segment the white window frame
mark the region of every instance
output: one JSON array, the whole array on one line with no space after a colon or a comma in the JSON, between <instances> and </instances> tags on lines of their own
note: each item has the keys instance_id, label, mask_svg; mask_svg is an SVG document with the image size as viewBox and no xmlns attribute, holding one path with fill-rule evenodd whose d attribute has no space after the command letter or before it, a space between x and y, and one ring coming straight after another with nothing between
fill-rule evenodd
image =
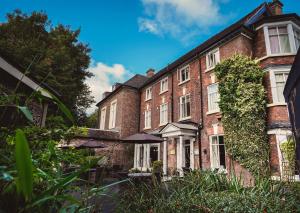
<instances>
[{"instance_id":1,"label":"white window frame","mask_svg":"<svg viewBox=\"0 0 300 213\"><path fill-rule=\"evenodd\" d=\"M105 126L106 116L106 111L107 107L103 107L100 112L100 122L99 129L101 130L105 130Z\"/></svg>"},{"instance_id":2,"label":"white window frame","mask_svg":"<svg viewBox=\"0 0 300 213\"><path fill-rule=\"evenodd\" d=\"M268 106L281 105L286 105L286 103L284 102L280 102L278 97L276 83L275 74L280 73L287 73L289 74L291 67L289 66L282 66L284 67L279 67L275 68L275 67L267 69L266 71L269 71L270 81L271 88L272 94L272 102L274 103L268 104Z\"/></svg>"},{"instance_id":3,"label":"white window frame","mask_svg":"<svg viewBox=\"0 0 300 213\"><path fill-rule=\"evenodd\" d=\"M219 87L218 83L213 83L215 84L211 84L207 86L207 94L208 112L207 112L208 114L213 113L221 112L220 111L219 105L217 102L217 106L214 110L213 107L211 104L211 100L210 102L211 95L214 93L217 93L217 98L219 102L220 97L218 89L217 92L212 92L210 91L212 86L218 85L216 86Z\"/></svg>"},{"instance_id":4,"label":"white window frame","mask_svg":"<svg viewBox=\"0 0 300 213\"><path fill-rule=\"evenodd\" d=\"M158 160L160 160L160 144L158 143L153 143L151 144L135 144L134 161L134 167L138 169L141 169L141 167L143 171L149 169L151 170L152 169L150 163L150 148L153 147L158 147ZM143 147L143 157L141 160L141 147ZM142 165L139 163L141 163L140 160L142 161ZM143 164L145 163L146 165ZM147 159L144 159L145 158Z\"/></svg>"},{"instance_id":5,"label":"white window frame","mask_svg":"<svg viewBox=\"0 0 300 213\"><path fill-rule=\"evenodd\" d=\"M190 70L190 66L188 65L185 66L179 69L178 74L179 72L179 85L183 84L189 81L190 79L190 74L191 74ZM182 77L182 72L185 72L185 76L187 78L183 80Z\"/></svg>"},{"instance_id":6,"label":"white window frame","mask_svg":"<svg viewBox=\"0 0 300 213\"><path fill-rule=\"evenodd\" d=\"M147 101L152 99L152 87L148 87L145 92L145 101Z\"/></svg>"},{"instance_id":7,"label":"white window frame","mask_svg":"<svg viewBox=\"0 0 300 213\"><path fill-rule=\"evenodd\" d=\"M168 103L164 103L160 105L160 126L164 125L168 123ZM163 107L166 107L164 110ZM166 114L163 114L164 113Z\"/></svg>"},{"instance_id":8,"label":"white window frame","mask_svg":"<svg viewBox=\"0 0 300 213\"><path fill-rule=\"evenodd\" d=\"M166 77L160 81L160 94L161 94L168 91L168 77ZM164 87L165 85L165 89Z\"/></svg>"},{"instance_id":9,"label":"white window frame","mask_svg":"<svg viewBox=\"0 0 300 213\"><path fill-rule=\"evenodd\" d=\"M300 47L300 29L294 26L293 27L294 39L295 43L296 53L298 51L297 46L297 44L299 49ZM295 32L295 31L299 32L298 33L298 37L299 36L298 38Z\"/></svg>"},{"instance_id":10,"label":"white window frame","mask_svg":"<svg viewBox=\"0 0 300 213\"><path fill-rule=\"evenodd\" d=\"M116 119L117 115L116 117L117 111L117 100L115 100L111 102L110 109L109 125L109 129L112 129L116 127Z\"/></svg>"},{"instance_id":11,"label":"white window frame","mask_svg":"<svg viewBox=\"0 0 300 213\"><path fill-rule=\"evenodd\" d=\"M192 110L191 103L191 98L190 94L185 94L187 95L184 95L180 97L179 106L179 111L180 115L179 117L179 121L189 119L191 118L191 108ZM184 117L183 116L183 107L182 109L183 105L183 98L185 98L189 97L190 109L189 108L190 113L189 117L188 115Z\"/></svg>"},{"instance_id":12,"label":"white window frame","mask_svg":"<svg viewBox=\"0 0 300 213\"><path fill-rule=\"evenodd\" d=\"M226 168L225 168L221 168L220 166L220 158L218 163L219 165L213 165L212 156L213 158L212 149L212 145L213 147L212 141L213 137L217 137L217 144L215 144L213 145L220 146L219 141L219 137L223 137L224 146L225 154L225 167L226 167L226 150L224 138L224 135L220 134L214 134L216 135L211 135L209 136L210 152L210 165L212 170L215 169L221 169L222 171L226 171ZM219 147L218 148L219 150Z\"/></svg>"},{"instance_id":13,"label":"white window frame","mask_svg":"<svg viewBox=\"0 0 300 213\"><path fill-rule=\"evenodd\" d=\"M146 110L144 114L145 114L144 124L145 122L144 126L144 129L151 129L151 118L152 120L151 115L151 110Z\"/></svg>"},{"instance_id":14,"label":"white window frame","mask_svg":"<svg viewBox=\"0 0 300 213\"><path fill-rule=\"evenodd\" d=\"M266 24L262 26L264 31L265 42L266 46L267 56L273 56L290 55L294 55L297 53L296 48L295 38L294 33L294 28L298 30L300 30L299 26L296 25L292 22L280 22L278 23L274 23ZM291 51L290 53L278 53L272 54L271 52L269 32L269 27L281 27L283 26L287 26L287 28L289 40ZM257 31L260 27L256 29Z\"/></svg>"},{"instance_id":15,"label":"white window frame","mask_svg":"<svg viewBox=\"0 0 300 213\"><path fill-rule=\"evenodd\" d=\"M208 71L214 69L217 64L220 63L220 53L219 48L217 48L211 51L206 54L206 71ZM210 55L211 55L213 54L215 62L216 63L212 64L210 62Z\"/></svg>"}]
</instances>

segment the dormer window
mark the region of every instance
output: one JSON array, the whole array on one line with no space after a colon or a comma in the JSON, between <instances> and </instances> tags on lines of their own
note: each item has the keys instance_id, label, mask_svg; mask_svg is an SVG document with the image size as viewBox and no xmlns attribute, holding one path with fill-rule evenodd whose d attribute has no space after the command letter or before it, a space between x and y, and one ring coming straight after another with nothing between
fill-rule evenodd
<instances>
[{"instance_id":1,"label":"dormer window","mask_svg":"<svg viewBox=\"0 0 300 213\"><path fill-rule=\"evenodd\" d=\"M219 49L214 49L216 50L210 51L211 52L207 53L206 58L207 70L213 69L220 61L220 58Z\"/></svg>"},{"instance_id":2,"label":"dormer window","mask_svg":"<svg viewBox=\"0 0 300 213\"><path fill-rule=\"evenodd\" d=\"M146 101L150 100L152 97L152 87L150 87L146 89L146 93L145 100Z\"/></svg>"},{"instance_id":3,"label":"dormer window","mask_svg":"<svg viewBox=\"0 0 300 213\"><path fill-rule=\"evenodd\" d=\"M190 69L189 65L187 66L186 66L182 68L179 70L179 73L180 77L179 75L180 84L181 84L190 80Z\"/></svg>"},{"instance_id":4,"label":"dormer window","mask_svg":"<svg viewBox=\"0 0 300 213\"><path fill-rule=\"evenodd\" d=\"M160 93L164 93L164 92L168 91L168 77L164 78L162 81L161 79L160 86Z\"/></svg>"},{"instance_id":5,"label":"dormer window","mask_svg":"<svg viewBox=\"0 0 300 213\"><path fill-rule=\"evenodd\" d=\"M276 25L272 23L273 24L267 24L264 28L265 39L266 43L267 55L281 55L292 54L296 54L300 44L300 28L295 25L291 23Z\"/></svg>"}]
</instances>

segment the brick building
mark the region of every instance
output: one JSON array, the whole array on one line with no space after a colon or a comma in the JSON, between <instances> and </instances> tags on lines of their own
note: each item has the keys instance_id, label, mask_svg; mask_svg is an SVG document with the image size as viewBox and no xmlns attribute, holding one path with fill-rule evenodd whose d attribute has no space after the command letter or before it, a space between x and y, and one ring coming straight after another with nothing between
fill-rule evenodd
<instances>
[{"instance_id":1,"label":"brick building","mask_svg":"<svg viewBox=\"0 0 300 213\"><path fill-rule=\"evenodd\" d=\"M282 94L285 82L300 43L300 17L296 14L282 14L283 4L277 0L267 3L263 3L240 20L198 46L155 74L153 70L147 71L148 78L136 91L136 98L140 100L139 104L132 106L136 99L131 100L126 96L130 104L122 106L122 110L131 110L135 112L132 119L139 120L130 124L137 128L130 133L142 132L157 135L166 139L162 144L135 145L134 160L134 166L140 168L150 168L153 161L162 159L165 174L171 175L176 173L183 174L183 168L228 170L230 158L226 155L224 141L224 133L221 121L222 117L218 105L218 82L214 73L214 68L217 63L237 53L249 56L258 61L266 73L264 81L268 99L268 118L267 118L269 142L271 150L270 158L272 174L276 176L282 175L282 164L284 157L280 150L280 143L284 142L291 133L286 104ZM234 170L246 177L245 181L250 181L252 175L235 161ZM129 127L121 125L120 131ZM126 123L131 122L130 118L126 116ZM133 124L138 124L138 128ZM120 115L120 119L124 121Z\"/></svg>"}]
</instances>

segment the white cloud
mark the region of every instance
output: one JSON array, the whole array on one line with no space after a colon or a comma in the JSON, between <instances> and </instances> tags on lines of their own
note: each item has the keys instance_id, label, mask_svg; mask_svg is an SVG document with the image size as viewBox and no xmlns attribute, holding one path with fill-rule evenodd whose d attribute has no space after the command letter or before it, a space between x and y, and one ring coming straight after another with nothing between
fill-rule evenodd
<instances>
[{"instance_id":1,"label":"white cloud","mask_svg":"<svg viewBox=\"0 0 300 213\"><path fill-rule=\"evenodd\" d=\"M92 92L91 96L94 96L95 100L97 103L101 100L103 92L110 91L112 90L112 85L117 82L123 83L126 79L132 76L132 73L125 68L122 64L113 64L112 66L105 64L101 62L97 62L96 64L94 61L88 69L88 71L94 74L94 76L86 80L86 82L90 88ZM87 108L87 113L89 114L93 112L96 108L95 104L88 109Z\"/></svg>"},{"instance_id":2,"label":"white cloud","mask_svg":"<svg viewBox=\"0 0 300 213\"><path fill-rule=\"evenodd\" d=\"M220 4L225 2L222 0L141 0L144 7L145 13L145 17L139 17L138 21L139 27L139 31L143 31L151 33L162 36L170 34L173 37L185 42L191 38L202 33L207 31L208 27L223 24L226 19L220 12Z\"/></svg>"}]
</instances>

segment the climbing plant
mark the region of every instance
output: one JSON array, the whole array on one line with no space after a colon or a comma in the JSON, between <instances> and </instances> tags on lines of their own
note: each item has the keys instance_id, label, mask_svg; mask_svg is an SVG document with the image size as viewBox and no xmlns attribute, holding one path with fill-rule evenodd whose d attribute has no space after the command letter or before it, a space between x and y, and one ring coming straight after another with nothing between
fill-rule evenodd
<instances>
[{"instance_id":1,"label":"climbing plant","mask_svg":"<svg viewBox=\"0 0 300 213\"><path fill-rule=\"evenodd\" d=\"M266 99L265 90L263 84L263 80L264 72L255 61L248 57L240 55L234 55L234 56L221 62L221 63L216 66L215 73L219 81L219 89L220 97L219 106L222 113L222 119L225 135L225 143L227 152L231 157L232 159L237 161L251 172L255 176L266 176L269 172L269 146L267 141L266 128Z\"/></svg>"}]
</instances>

